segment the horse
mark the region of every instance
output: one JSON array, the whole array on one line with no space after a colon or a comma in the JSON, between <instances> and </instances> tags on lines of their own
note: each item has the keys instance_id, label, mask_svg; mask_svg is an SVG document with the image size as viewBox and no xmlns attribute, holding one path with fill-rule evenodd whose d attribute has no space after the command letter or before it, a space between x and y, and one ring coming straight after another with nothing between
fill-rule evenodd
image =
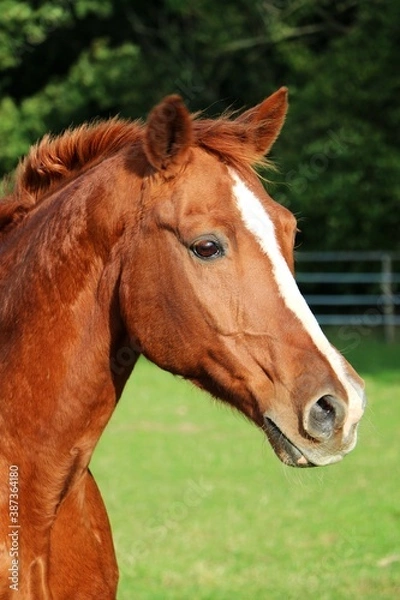
<instances>
[{"instance_id":1,"label":"horse","mask_svg":"<svg viewBox=\"0 0 400 600\"><path fill-rule=\"evenodd\" d=\"M163 369L184 378L243 413L265 434L281 462L299 468L334 464L354 448L365 402L364 382L326 338L297 287L294 276L294 243L297 225L293 214L270 198L256 170L269 163L267 156L283 125L288 105L286 88L280 89L257 105L243 112L212 119L190 113L179 95L168 96L152 109L145 122L117 118L85 124L56 136L47 135L21 160L8 193L0 203L0 428L0 598L47 600L112 600L116 595L118 572L107 511L88 465L95 447L113 411L140 354Z\"/></svg>"}]
</instances>

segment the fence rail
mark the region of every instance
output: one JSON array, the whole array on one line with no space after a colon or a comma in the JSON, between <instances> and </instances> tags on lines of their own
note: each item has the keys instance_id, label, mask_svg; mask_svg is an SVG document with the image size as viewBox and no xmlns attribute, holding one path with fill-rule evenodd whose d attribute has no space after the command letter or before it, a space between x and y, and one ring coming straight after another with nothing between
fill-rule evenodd
<instances>
[{"instance_id":1,"label":"fence rail","mask_svg":"<svg viewBox=\"0 0 400 600\"><path fill-rule=\"evenodd\" d=\"M400 252L366 252L343 251L339 252L296 252L297 272L296 278L303 293L321 325L350 325L359 326L367 324L371 327L383 327L386 341L391 342L395 337L395 328L400 326Z\"/></svg>"}]
</instances>

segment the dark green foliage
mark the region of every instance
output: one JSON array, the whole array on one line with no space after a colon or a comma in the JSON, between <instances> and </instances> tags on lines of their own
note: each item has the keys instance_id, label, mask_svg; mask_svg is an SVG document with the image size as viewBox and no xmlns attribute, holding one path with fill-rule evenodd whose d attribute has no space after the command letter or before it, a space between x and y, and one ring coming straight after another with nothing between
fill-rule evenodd
<instances>
[{"instance_id":1,"label":"dark green foliage","mask_svg":"<svg viewBox=\"0 0 400 600\"><path fill-rule=\"evenodd\" d=\"M306 249L400 248L398 232L400 223L399 142L400 109L398 101L400 82L398 67L400 60L400 4L395 0L362 2L358 0L330 0L290 2L286 0L228 0L223 4L208 0L147 0L69 0L35 1L0 0L1 19L0 32L0 175L12 170L31 143L48 131L57 132L88 119L119 114L132 118L143 117L164 94L179 92L191 110L205 109L213 116L225 109L254 104L283 84L291 89L291 108L287 124L273 154L278 157L280 169L271 193L298 214Z\"/></svg>"}]
</instances>

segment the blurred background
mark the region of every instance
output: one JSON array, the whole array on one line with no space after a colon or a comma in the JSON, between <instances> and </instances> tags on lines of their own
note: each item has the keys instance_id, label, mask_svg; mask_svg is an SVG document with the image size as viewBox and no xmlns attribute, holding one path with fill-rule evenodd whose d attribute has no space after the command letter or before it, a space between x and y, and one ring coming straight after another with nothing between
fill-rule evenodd
<instances>
[{"instance_id":1,"label":"blurred background","mask_svg":"<svg viewBox=\"0 0 400 600\"><path fill-rule=\"evenodd\" d=\"M271 191L275 198L288 206L301 219L302 241L308 250L400 250L400 179L398 174L400 123L400 3L396 0L292 0L225 0L223 4L210 0L64 0L38 1L0 0L0 176L14 168L18 160L37 139L50 130L55 133L86 120L118 114L131 118L144 118L154 104L168 93L179 92L192 111L202 110L213 116L226 109L254 105L282 85L290 87L290 112L281 137L272 152L280 171L272 177L278 181Z\"/></svg>"}]
</instances>

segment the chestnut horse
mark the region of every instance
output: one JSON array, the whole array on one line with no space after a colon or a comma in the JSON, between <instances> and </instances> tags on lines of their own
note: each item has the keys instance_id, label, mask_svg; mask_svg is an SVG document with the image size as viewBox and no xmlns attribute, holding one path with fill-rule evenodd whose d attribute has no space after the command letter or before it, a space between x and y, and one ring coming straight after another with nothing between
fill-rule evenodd
<instances>
[{"instance_id":1,"label":"chestnut horse","mask_svg":"<svg viewBox=\"0 0 400 600\"><path fill-rule=\"evenodd\" d=\"M287 91L283 87L256 107L235 118L225 116L214 120L191 117L179 96L169 96L153 109L145 125L116 119L83 126L55 138L45 137L28 155L16 171L13 191L0 203L0 388L1 392L0 513L0 597L38 600L115 599L118 575L109 523L98 489L88 467L95 446L112 413L140 353L162 368L180 375L240 410L265 432L281 461L297 468L336 463L356 444L356 429L364 408L363 382L325 338L295 284L293 273L293 245L297 223L292 214L269 197L252 168L260 164L279 134L287 109Z\"/></svg>"}]
</instances>

